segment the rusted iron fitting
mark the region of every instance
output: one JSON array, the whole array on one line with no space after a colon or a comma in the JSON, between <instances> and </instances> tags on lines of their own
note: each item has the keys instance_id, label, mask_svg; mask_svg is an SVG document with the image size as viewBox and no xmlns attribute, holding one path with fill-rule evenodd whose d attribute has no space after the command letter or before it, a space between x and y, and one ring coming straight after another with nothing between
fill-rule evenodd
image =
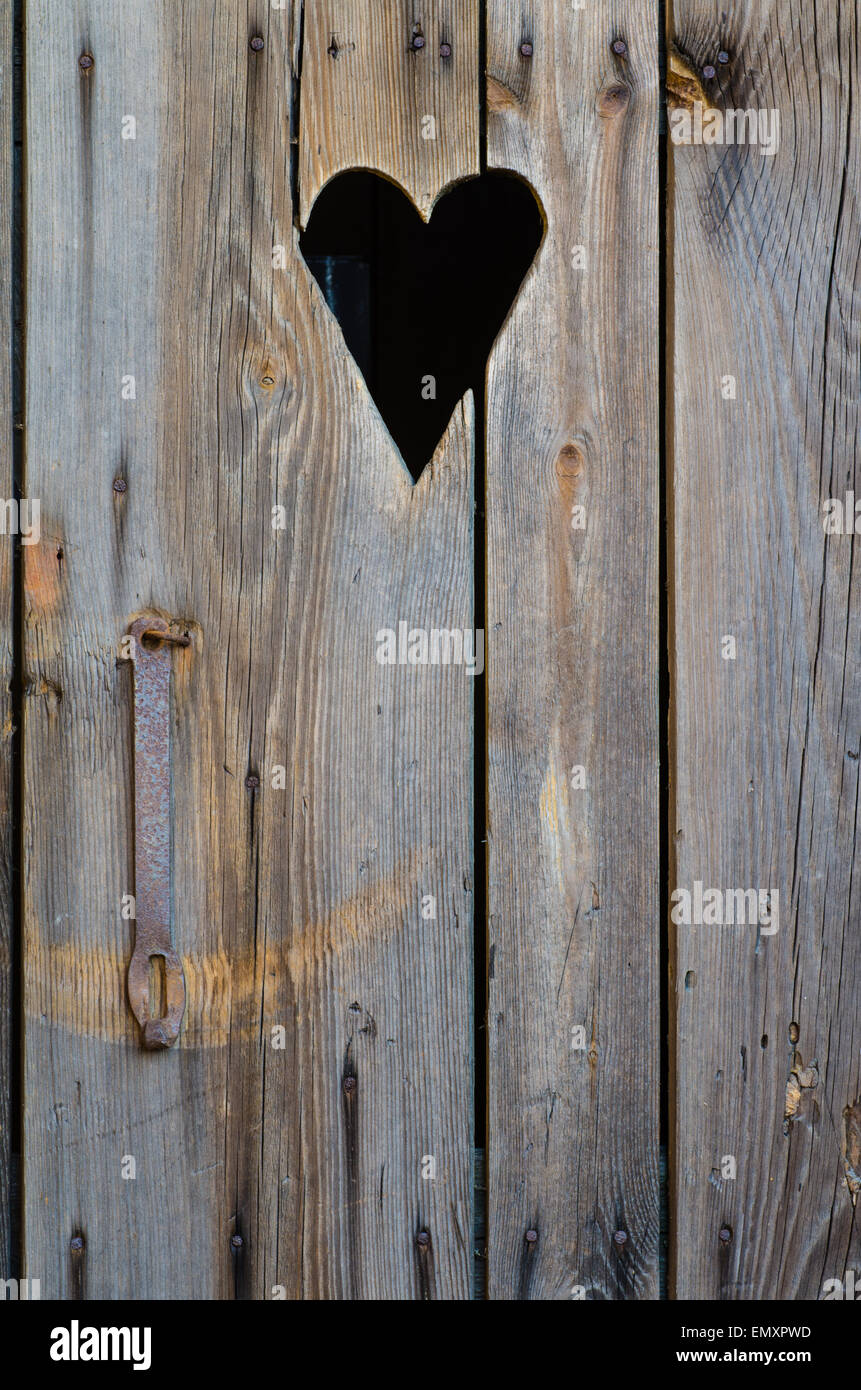
<instances>
[{"instance_id":1,"label":"rusted iron fitting","mask_svg":"<svg viewBox=\"0 0 861 1390\"><path fill-rule=\"evenodd\" d=\"M141 1028L143 1046L151 1051L169 1048L178 1038L184 1013L186 997L183 967L172 945L170 929L171 871L170 836L170 697L171 647L191 645L188 636L175 637L163 617L141 616L129 626L129 656L134 668L134 781L135 945L128 971L128 995L131 1008ZM164 1010L159 1016L153 1008L154 978L153 961L162 962Z\"/></svg>"}]
</instances>

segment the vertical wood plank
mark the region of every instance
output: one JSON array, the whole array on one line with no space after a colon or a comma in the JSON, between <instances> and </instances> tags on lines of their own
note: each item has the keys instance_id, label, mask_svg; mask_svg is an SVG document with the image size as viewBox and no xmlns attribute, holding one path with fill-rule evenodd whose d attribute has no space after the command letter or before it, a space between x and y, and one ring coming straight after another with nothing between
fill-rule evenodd
<instances>
[{"instance_id":1,"label":"vertical wood plank","mask_svg":"<svg viewBox=\"0 0 861 1390\"><path fill-rule=\"evenodd\" d=\"M546 211L546 239L491 358L488 377L487 488L489 1054L489 1290L496 1299L645 1298L657 1296L659 1208L658 593L658 17L652 0L611 7L528 4L488 0L488 166L516 170L533 185ZM615 58L610 43L621 37L628 56Z\"/></svg>"},{"instance_id":2,"label":"vertical wood plank","mask_svg":"<svg viewBox=\"0 0 861 1390\"><path fill-rule=\"evenodd\" d=\"M12 1276L11 1180L12 996L12 761L13 716L12 701L13 653L13 548L17 541L10 533L9 514L4 508L4 534L0 535L0 806L7 808L0 818L0 1278ZM3 349L0 353L0 419L4 423L0 448L0 491L4 505L13 498L13 417L11 367L11 345L13 322L12 288L13 86L13 13L10 4L0 9L0 220L3 230L0 245L0 296Z\"/></svg>"},{"instance_id":3,"label":"vertical wood plank","mask_svg":"<svg viewBox=\"0 0 861 1390\"><path fill-rule=\"evenodd\" d=\"M861 1269L856 1203L861 1177L861 1021L858 1009L861 913L856 858L861 722L861 594L853 533L825 535L823 503L861 490L858 441L861 405L861 219L861 135L858 124L859 38L857 6L753 0L733 6L730 20L712 0L675 0L675 41L694 71L716 64L706 95L721 117L736 109L779 113L779 145L773 157L751 143L674 146L674 323L675 887L770 892L762 925L675 925L675 1117L674 1152L675 1290L680 1299L817 1299L828 1281Z\"/></svg>"},{"instance_id":4,"label":"vertical wood plank","mask_svg":"<svg viewBox=\"0 0 861 1390\"><path fill-rule=\"evenodd\" d=\"M473 419L469 397L458 408L433 462L415 488L383 429L337 327L299 255L290 198L300 11L191 5L71 4L62 11L35 0L28 12L30 126L46 132L30 155L29 367L32 486L42 494L51 541L27 568L26 834L26 1238L29 1261L44 1271L44 1297L461 1298L469 1296L471 1208L471 683L461 668L382 667L375 658L379 628L472 626ZM130 614L153 606L187 626L193 645L174 657L174 942L185 966L189 1004L179 1046L163 1055L142 1053L124 995L132 933L118 911L130 875L129 678L115 651ZM137 141L121 141L122 118L136 115ZM137 1158L137 1178L122 1179L122 1155ZM121 399L123 376L136 376L136 400ZM436 1180L422 1179L422 1156L436 1158ZM303 83L302 113L323 96ZM422 919L423 896L436 898L436 920ZM77 65L84 47L96 60L87 77Z\"/></svg>"},{"instance_id":5,"label":"vertical wood plank","mask_svg":"<svg viewBox=\"0 0 861 1390\"><path fill-rule=\"evenodd\" d=\"M421 8L421 20L410 0L386 0L369 8L364 0L317 0L306 7L303 80L315 99L305 104L300 176L302 226L306 225L315 197L330 178L347 168L369 168L392 178L405 189L426 221L439 194L449 183L479 173L479 0L431 0ZM422 124L430 117L432 128Z\"/></svg>"}]
</instances>

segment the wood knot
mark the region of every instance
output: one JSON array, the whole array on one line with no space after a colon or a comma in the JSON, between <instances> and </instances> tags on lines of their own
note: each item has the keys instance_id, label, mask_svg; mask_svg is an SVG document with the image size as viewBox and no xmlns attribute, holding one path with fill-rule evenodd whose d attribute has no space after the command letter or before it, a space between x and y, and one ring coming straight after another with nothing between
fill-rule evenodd
<instances>
[{"instance_id":1,"label":"wood knot","mask_svg":"<svg viewBox=\"0 0 861 1390\"><path fill-rule=\"evenodd\" d=\"M670 108L692 109L696 103L700 103L705 112L713 109L698 74L688 60L675 45L671 44L668 52L667 73L667 95Z\"/></svg>"},{"instance_id":2,"label":"wood knot","mask_svg":"<svg viewBox=\"0 0 861 1390\"><path fill-rule=\"evenodd\" d=\"M520 109L520 101L516 93L500 80L488 74L486 81L486 102L488 110L492 113L502 113L507 111Z\"/></svg>"},{"instance_id":3,"label":"wood knot","mask_svg":"<svg viewBox=\"0 0 861 1390\"><path fill-rule=\"evenodd\" d=\"M581 558L587 527L587 514L586 507L587 495L586 460L584 452L578 444L569 441L560 450L555 462L555 470L561 507L561 519L572 546L575 560Z\"/></svg>"},{"instance_id":4,"label":"wood knot","mask_svg":"<svg viewBox=\"0 0 861 1390\"><path fill-rule=\"evenodd\" d=\"M585 457L582 451L576 444L567 443L560 451L555 464L557 478L562 485L570 485L579 481L585 470Z\"/></svg>"},{"instance_id":5,"label":"wood knot","mask_svg":"<svg viewBox=\"0 0 861 1390\"><path fill-rule=\"evenodd\" d=\"M596 105L599 115L610 118L623 114L629 105L631 93L629 88L625 83L614 82L599 93Z\"/></svg>"}]
</instances>

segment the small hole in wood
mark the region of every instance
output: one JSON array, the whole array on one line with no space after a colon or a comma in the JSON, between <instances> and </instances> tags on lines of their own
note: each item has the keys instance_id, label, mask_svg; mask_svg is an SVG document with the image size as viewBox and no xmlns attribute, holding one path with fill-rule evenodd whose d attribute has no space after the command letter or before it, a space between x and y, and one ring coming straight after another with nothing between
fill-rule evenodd
<instances>
[{"instance_id":1,"label":"small hole in wood","mask_svg":"<svg viewBox=\"0 0 861 1390\"><path fill-rule=\"evenodd\" d=\"M161 1019L165 1017L167 1012L167 991L166 968L164 957L160 955L152 955L149 960L149 986L150 1016L155 1019Z\"/></svg>"}]
</instances>

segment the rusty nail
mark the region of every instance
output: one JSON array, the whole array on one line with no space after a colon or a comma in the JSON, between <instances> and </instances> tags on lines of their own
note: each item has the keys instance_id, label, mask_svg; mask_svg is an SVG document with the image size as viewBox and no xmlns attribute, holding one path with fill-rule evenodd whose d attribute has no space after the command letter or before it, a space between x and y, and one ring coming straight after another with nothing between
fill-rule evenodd
<instances>
[{"instance_id":1,"label":"rusty nail","mask_svg":"<svg viewBox=\"0 0 861 1390\"><path fill-rule=\"evenodd\" d=\"M83 1238L79 1235L75 1235L70 1242L70 1250L77 1253L83 1250L84 1243Z\"/></svg>"},{"instance_id":2,"label":"rusty nail","mask_svg":"<svg viewBox=\"0 0 861 1390\"><path fill-rule=\"evenodd\" d=\"M619 56L625 56L628 50L626 42L621 39L615 39L612 44L612 51Z\"/></svg>"},{"instance_id":3,"label":"rusty nail","mask_svg":"<svg viewBox=\"0 0 861 1390\"><path fill-rule=\"evenodd\" d=\"M349 1095L355 1091L356 1087L356 1078L352 1076L347 1076L343 1082L343 1088L345 1093Z\"/></svg>"},{"instance_id":4,"label":"rusty nail","mask_svg":"<svg viewBox=\"0 0 861 1390\"><path fill-rule=\"evenodd\" d=\"M722 65L727 65L730 61L730 56L728 52L722 49L717 56L718 63Z\"/></svg>"},{"instance_id":5,"label":"rusty nail","mask_svg":"<svg viewBox=\"0 0 861 1390\"><path fill-rule=\"evenodd\" d=\"M525 1234L525 1239L528 1244L535 1244L538 1240L538 1232L534 1229L529 1229Z\"/></svg>"},{"instance_id":6,"label":"rusty nail","mask_svg":"<svg viewBox=\"0 0 861 1390\"><path fill-rule=\"evenodd\" d=\"M521 55L528 58L533 56L533 51L534 51L532 42L528 41L524 41L520 46L520 51Z\"/></svg>"},{"instance_id":7,"label":"rusty nail","mask_svg":"<svg viewBox=\"0 0 861 1390\"><path fill-rule=\"evenodd\" d=\"M703 68L703 77L707 80L712 80L716 75L716 70L713 64L706 64Z\"/></svg>"},{"instance_id":8,"label":"rusty nail","mask_svg":"<svg viewBox=\"0 0 861 1390\"><path fill-rule=\"evenodd\" d=\"M425 1231L422 1231L417 1234L416 1240L417 1244L422 1248L429 1246L430 1242L429 1234Z\"/></svg>"},{"instance_id":9,"label":"rusty nail","mask_svg":"<svg viewBox=\"0 0 861 1390\"><path fill-rule=\"evenodd\" d=\"M94 58L88 53L84 53L79 58L78 63L81 70L85 72L90 70L94 65Z\"/></svg>"},{"instance_id":10,"label":"rusty nail","mask_svg":"<svg viewBox=\"0 0 861 1390\"><path fill-rule=\"evenodd\" d=\"M627 1243L628 1235L624 1230L617 1230L614 1234L613 1239L616 1244L621 1247Z\"/></svg>"},{"instance_id":11,"label":"rusty nail","mask_svg":"<svg viewBox=\"0 0 861 1390\"><path fill-rule=\"evenodd\" d=\"M113 483L113 489L116 493L121 494L125 493L127 489L127 482L122 478L116 478Z\"/></svg>"},{"instance_id":12,"label":"rusty nail","mask_svg":"<svg viewBox=\"0 0 861 1390\"><path fill-rule=\"evenodd\" d=\"M239 1249L243 1246L243 1240L241 1236L236 1234L231 1237L231 1245L235 1251Z\"/></svg>"},{"instance_id":13,"label":"rusty nail","mask_svg":"<svg viewBox=\"0 0 861 1390\"><path fill-rule=\"evenodd\" d=\"M452 53L452 48L450 44L446 42L442 42L440 45L440 56L444 58L450 57Z\"/></svg>"},{"instance_id":14,"label":"rusty nail","mask_svg":"<svg viewBox=\"0 0 861 1390\"><path fill-rule=\"evenodd\" d=\"M188 634L179 637L169 633L165 633L155 630L150 631L145 631L142 635L144 640L148 638L155 647L163 643L185 647L191 646L191 640Z\"/></svg>"},{"instance_id":15,"label":"rusty nail","mask_svg":"<svg viewBox=\"0 0 861 1390\"><path fill-rule=\"evenodd\" d=\"M732 1230L727 1226L723 1226L719 1232L719 1240L724 1244L728 1244L732 1238Z\"/></svg>"},{"instance_id":16,"label":"rusty nail","mask_svg":"<svg viewBox=\"0 0 861 1390\"><path fill-rule=\"evenodd\" d=\"M250 47L252 51L259 52L263 50L264 46L264 39L258 35L254 35L250 41Z\"/></svg>"},{"instance_id":17,"label":"rusty nail","mask_svg":"<svg viewBox=\"0 0 861 1390\"><path fill-rule=\"evenodd\" d=\"M257 774L251 773L245 777L245 786L250 790L257 789L260 785L260 779Z\"/></svg>"}]
</instances>

